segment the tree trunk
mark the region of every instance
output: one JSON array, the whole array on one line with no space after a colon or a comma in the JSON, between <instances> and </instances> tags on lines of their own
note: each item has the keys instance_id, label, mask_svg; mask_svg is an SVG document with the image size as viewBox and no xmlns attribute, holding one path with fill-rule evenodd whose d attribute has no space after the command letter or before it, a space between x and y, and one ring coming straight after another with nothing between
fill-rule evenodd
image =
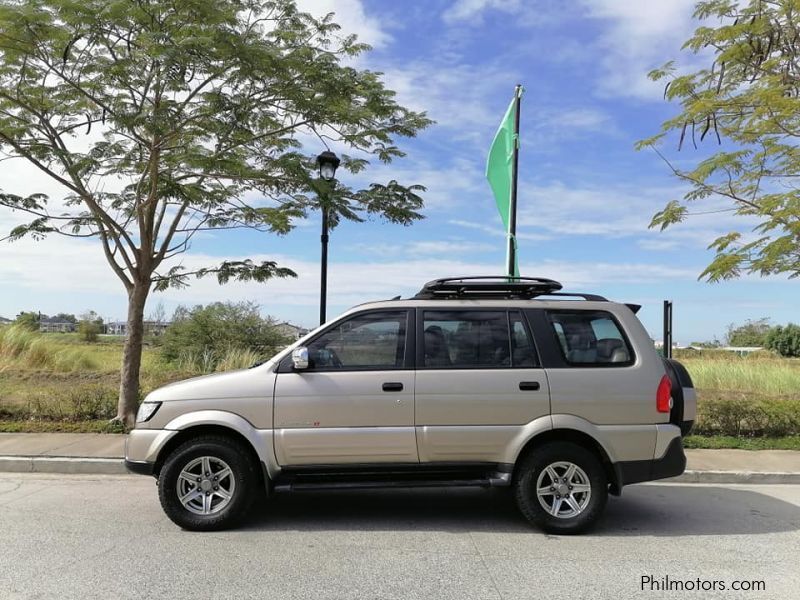
<instances>
[{"instance_id":1,"label":"tree trunk","mask_svg":"<svg viewBox=\"0 0 800 600\"><path fill-rule=\"evenodd\" d=\"M144 329L143 318L146 301L150 290L150 282L144 283L136 282L128 294L128 307L126 327L126 335L123 352L118 409L116 419L121 421L128 428L132 428L135 424L135 420L139 399L139 380Z\"/></svg>"}]
</instances>

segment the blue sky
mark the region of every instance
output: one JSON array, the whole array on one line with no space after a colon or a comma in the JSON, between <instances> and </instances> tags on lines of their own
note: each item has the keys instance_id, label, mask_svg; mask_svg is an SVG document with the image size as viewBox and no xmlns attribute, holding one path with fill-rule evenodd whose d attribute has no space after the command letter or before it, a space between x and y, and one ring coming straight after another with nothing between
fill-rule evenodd
<instances>
[{"instance_id":1,"label":"blue sky","mask_svg":"<svg viewBox=\"0 0 800 600\"><path fill-rule=\"evenodd\" d=\"M769 316L776 323L799 320L797 283L781 278L749 278L714 285L696 281L712 254L705 248L715 236L743 223L723 214L699 215L663 234L646 228L652 214L683 189L653 152L635 152L634 141L656 133L661 122L676 110L662 100L662 86L648 81L645 73L669 59L681 56L678 49L693 29L691 1L663 0L634 3L617 0L567 0L563 3L505 0L434 0L399 2L384 0L300 0L301 7L319 14L333 9L343 27L374 46L374 50L358 60L358 66L380 71L405 105L428 112L437 124L403 145L409 156L389 166L378 165L357 177L340 173L354 184L392 179L427 186L425 220L407 228L374 221L339 226L331 235L329 316L362 301L414 293L425 281L438 276L499 273L503 268L505 251L500 219L483 175L488 147L518 81L527 89L523 99L518 230L521 274L554 277L571 290L598 292L613 299L644 304L640 316L653 337L660 338L661 300L674 300L676 338L684 343L722 336L728 323ZM212 280L195 283L189 289L152 295L148 313L161 301L169 314L176 305L247 299L258 302L266 314L308 326L316 324L318 284L319 218L315 215L281 238L247 232L221 233L198 238L185 264L212 264L223 258L271 258L298 271L298 280L218 287ZM0 245L0 316L12 317L21 310L81 312L92 308L111 320L125 316L124 293L94 244L53 238L44 242L27 241ZM22 163L2 162L0 189L19 193L41 191L46 184ZM664 148L676 161L692 161L694 150L676 151L677 140L669 140ZM20 219L2 213L0 227ZM696 210L719 208L714 201Z\"/></svg>"}]
</instances>

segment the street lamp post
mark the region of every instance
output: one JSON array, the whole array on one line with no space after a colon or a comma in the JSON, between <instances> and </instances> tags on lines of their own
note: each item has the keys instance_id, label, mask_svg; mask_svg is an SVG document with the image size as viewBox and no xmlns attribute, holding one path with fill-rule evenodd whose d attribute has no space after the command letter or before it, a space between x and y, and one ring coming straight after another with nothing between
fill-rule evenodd
<instances>
[{"instance_id":1,"label":"street lamp post","mask_svg":"<svg viewBox=\"0 0 800 600\"><path fill-rule=\"evenodd\" d=\"M328 226L328 204L334 184L336 170L340 164L340 160L332 151L324 151L317 158L317 164L320 178L328 183L326 192L329 197L325 198L320 194L320 201L322 217L321 242L321 265L320 288L320 326L326 321L327 272L328 244L329 239Z\"/></svg>"}]
</instances>

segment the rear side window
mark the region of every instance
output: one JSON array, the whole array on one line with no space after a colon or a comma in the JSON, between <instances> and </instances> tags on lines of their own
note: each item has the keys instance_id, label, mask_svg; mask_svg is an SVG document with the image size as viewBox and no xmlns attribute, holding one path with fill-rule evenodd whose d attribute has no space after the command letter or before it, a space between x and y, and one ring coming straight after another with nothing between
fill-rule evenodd
<instances>
[{"instance_id":1,"label":"rear side window","mask_svg":"<svg viewBox=\"0 0 800 600\"><path fill-rule=\"evenodd\" d=\"M610 313L603 311L554 311L547 311L547 316L565 361L571 366L606 366L611 367L628 366L634 363L634 356L629 343L617 321Z\"/></svg>"},{"instance_id":2,"label":"rear side window","mask_svg":"<svg viewBox=\"0 0 800 600\"><path fill-rule=\"evenodd\" d=\"M423 334L422 338L423 366L427 368L473 368L477 369L523 367L532 367L536 363L533 345L519 313L503 311L465 311L425 310L423 317Z\"/></svg>"}]
</instances>

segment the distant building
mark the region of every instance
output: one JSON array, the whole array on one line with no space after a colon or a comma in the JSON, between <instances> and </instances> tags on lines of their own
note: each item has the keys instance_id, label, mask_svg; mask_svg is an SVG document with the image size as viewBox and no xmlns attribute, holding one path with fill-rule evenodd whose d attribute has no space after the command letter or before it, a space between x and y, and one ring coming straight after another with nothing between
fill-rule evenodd
<instances>
[{"instance_id":1,"label":"distant building","mask_svg":"<svg viewBox=\"0 0 800 600\"><path fill-rule=\"evenodd\" d=\"M665 343L661 340L654 340L654 345L656 349L663 349ZM673 341L672 344L672 348L675 349L680 349L683 347L681 347L679 342Z\"/></svg>"},{"instance_id":2,"label":"distant building","mask_svg":"<svg viewBox=\"0 0 800 600\"><path fill-rule=\"evenodd\" d=\"M293 341L297 340L306 335L310 330L287 322L277 323L275 327L279 333Z\"/></svg>"},{"instance_id":3,"label":"distant building","mask_svg":"<svg viewBox=\"0 0 800 600\"><path fill-rule=\"evenodd\" d=\"M743 357L749 354L763 350L763 347L745 347L729 346L719 347L719 351L720 350L736 354Z\"/></svg>"},{"instance_id":4,"label":"distant building","mask_svg":"<svg viewBox=\"0 0 800 600\"><path fill-rule=\"evenodd\" d=\"M39 322L39 331L43 333L65 333L74 332L76 329L76 324L70 321L63 320L56 317L42 317Z\"/></svg>"},{"instance_id":5,"label":"distant building","mask_svg":"<svg viewBox=\"0 0 800 600\"><path fill-rule=\"evenodd\" d=\"M159 336L163 334L170 323L166 322L152 321L143 321L145 335L150 335ZM123 321L105 323L105 333L111 335L125 336L127 333L127 323Z\"/></svg>"},{"instance_id":6,"label":"distant building","mask_svg":"<svg viewBox=\"0 0 800 600\"><path fill-rule=\"evenodd\" d=\"M9 324L13 322L11 319L3 318L5 317L0 316L0 325L2 325Z\"/></svg>"}]
</instances>

